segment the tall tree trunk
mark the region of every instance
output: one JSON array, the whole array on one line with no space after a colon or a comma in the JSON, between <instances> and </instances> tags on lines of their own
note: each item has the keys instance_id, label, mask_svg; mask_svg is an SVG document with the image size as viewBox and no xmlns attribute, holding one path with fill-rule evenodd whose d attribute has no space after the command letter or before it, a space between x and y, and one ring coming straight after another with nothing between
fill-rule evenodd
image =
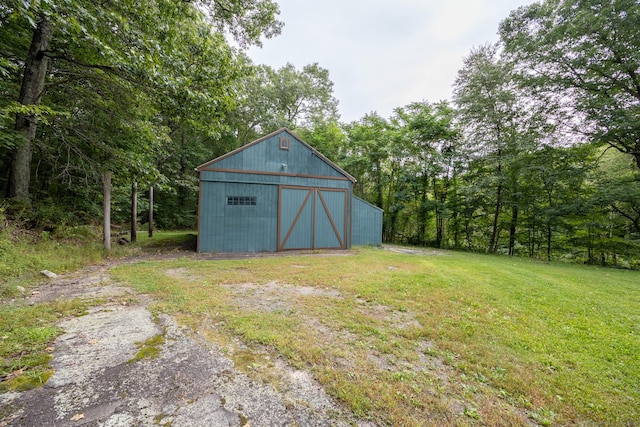
<instances>
[{"instance_id":1,"label":"tall tree trunk","mask_svg":"<svg viewBox=\"0 0 640 427\"><path fill-rule=\"evenodd\" d=\"M422 180L422 188L421 201L419 210L418 223L418 242L421 246L425 244L425 237L427 229L427 208L428 196L429 176L424 173Z\"/></svg>"},{"instance_id":2,"label":"tall tree trunk","mask_svg":"<svg viewBox=\"0 0 640 427\"><path fill-rule=\"evenodd\" d=\"M446 177L442 179L443 183L439 189L437 185L438 180L435 174L432 178L433 186L433 193L436 200L435 214L436 218L436 245L438 248L442 248L442 242L444 238L445 210L445 203L447 198L450 185L450 181Z\"/></svg>"},{"instance_id":3,"label":"tall tree trunk","mask_svg":"<svg viewBox=\"0 0 640 427\"><path fill-rule=\"evenodd\" d=\"M38 23L34 31L32 40L26 60L19 99L19 103L25 105L35 105L39 104L43 93L48 64L48 59L45 53L48 49L52 34L51 26L46 19L42 18ZM17 114L14 129L22 133L26 139L13 151L11 166L9 188L9 196L27 201L29 200L30 169L32 156L32 142L35 138L37 123L37 119L34 114Z\"/></svg>"},{"instance_id":4,"label":"tall tree trunk","mask_svg":"<svg viewBox=\"0 0 640 427\"><path fill-rule=\"evenodd\" d=\"M134 181L132 184L131 205L131 237L131 243L137 242L137 182Z\"/></svg>"},{"instance_id":5,"label":"tall tree trunk","mask_svg":"<svg viewBox=\"0 0 640 427\"><path fill-rule=\"evenodd\" d=\"M498 223L501 206L502 181L502 177L501 156L501 152L500 148L497 152L498 158L498 166L497 170L498 180L498 186L496 192L496 200L495 209L492 227L492 232L488 248L488 253L495 253L497 249Z\"/></svg>"},{"instance_id":6,"label":"tall tree trunk","mask_svg":"<svg viewBox=\"0 0 640 427\"><path fill-rule=\"evenodd\" d=\"M512 214L510 230L509 239L509 255L514 257L515 251L515 238L517 229L518 215L518 206L514 205L512 208Z\"/></svg>"},{"instance_id":7,"label":"tall tree trunk","mask_svg":"<svg viewBox=\"0 0 640 427\"><path fill-rule=\"evenodd\" d=\"M443 189L438 189L437 182L437 177L433 175L432 179L433 187L433 193L435 201L435 214L436 236L436 247L441 248L443 238L444 230L443 205L444 206L442 192L443 194Z\"/></svg>"},{"instance_id":8,"label":"tall tree trunk","mask_svg":"<svg viewBox=\"0 0 640 427\"><path fill-rule=\"evenodd\" d=\"M149 189L149 208L148 229L148 236L149 238L153 237L153 216L154 194L154 188L152 184Z\"/></svg>"},{"instance_id":9,"label":"tall tree trunk","mask_svg":"<svg viewBox=\"0 0 640 427\"><path fill-rule=\"evenodd\" d=\"M186 181L184 178L186 174L187 170L187 162L186 157L187 149L186 130L183 128L181 132L181 139L180 162L180 177L181 181ZM186 187L182 185L177 185L177 198L178 206L184 209L183 213L187 212L184 208L186 205L187 191Z\"/></svg>"},{"instance_id":10,"label":"tall tree trunk","mask_svg":"<svg viewBox=\"0 0 640 427\"><path fill-rule=\"evenodd\" d=\"M453 234L454 246L457 250L460 246L459 239L460 230L459 229L459 220L458 222L459 213L455 211L452 217L452 223L455 224L455 228L453 230Z\"/></svg>"},{"instance_id":11,"label":"tall tree trunk","mask_svg":"<svg viewBox=\"0 0 640 427\"><path fill-rule=\"evenodd\" d=\"M103 233L104 247L107 251L111 249L111 232L110 225L111 189L111 171L105 171L104 176L103 201Z\"/></svg>"},{"instance_id":12,"label":"tall tree trunk","mask_svg":"<svg viewBox=\"0 0 640 427\"><path fill-rule=\"evenodd\" d=\"M551 251L552 233L552 228L550 223L547 223L547 261L551 263Z\"/></svg>"},{"instance_id":13,"label":"tall tree trunk","mask_svg":"<svg viewBox=\"0 0 640 427\"><path fill-rule=\"evenodd\" d=\"M384 209L383 202L384 198L383 194L382 181L382 173L381 162L377 159L375 163L376 167L376 204L379 208Z\"/></svg>"},{"instance_id":14,"label":"tall tree trunk","mask_svg":"<svg viewBox=\"0 0 640 427\"><path fill-rule=\"evenodd\" d=\"M501 203L502 183L500 182L497 189L496 194L496 201L493 221L492 226L492 232L488 248L488 253L495 253L497 249L497 245L498 225L499 215L501 207Z\"/></svg>"}]
</instances>

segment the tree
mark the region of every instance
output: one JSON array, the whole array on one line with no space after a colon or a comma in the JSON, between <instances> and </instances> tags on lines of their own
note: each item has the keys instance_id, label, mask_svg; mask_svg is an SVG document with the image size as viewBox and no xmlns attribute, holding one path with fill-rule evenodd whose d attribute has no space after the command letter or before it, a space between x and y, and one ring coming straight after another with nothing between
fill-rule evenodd
<instances>
[{"instance_id":1,"label":"tree","mask_svg":"<svg viewBox=\"0 0 640 427\"><path fill-rule=\"evenodd\" d=\"M211 36L211 26L202 19L202 11L207 12L213 24L236 37L240 44L260 44L260 35L271 36L279 32L281 25L275 18L278 11L277 5L270 0L238 0L200 1L197 8L193 3L167 0L150 3L141 8L138 2L132 0L101 3L79 0L60 2L43 0L32 2L13 1L1 9L0 41L0 71L11 73L23 68L18 100L25 107L3 106L3 114L12 108L17 111L15 125L16 130L24 135L19 144L15 135L13 147L9 188L10 195L28 201L32 150L39 111L47 111L38 105L52 86L61 85L81 87L88 81L94 88L99 86L98 94L113 98L107 93L121 93L129 90L138 95L148 90L165 89L170 98L180 102L179 96L185 96L190 103L199 98L209 104L209 111L221 111L226 103L217 91L210 93L191 89L194 65L180 52L201 47L198 43L191 44L179 31L192 31L206 38ZM210 49L207 53L209 62L216 63L224 59L223 49ZM28 34L31 42L27 43L15 34ZM187 22L196 19L197 24L189 27ZM148 117L152 117L158 111L149 111Z\"/></svg>"},{"instance_id":2,"label":"tree","mask_svg":"<svg viewBox=\"0 0 640 427\"><path fill-rule=\"evenodd\" d=\"M570 219L583 216L586 210L586 204L584 187L587 174L592 163L590 156L593 148L588 145L580 145L573 147L554 147L546 145L526 156L528 167L522 183L522 190L527 196L524 206L525 213L528 214L528 224L531 229L537 229L539 234L544 236L545 258L551 262L555 232L561 232L565 235L571 234L574 230ZM530 243L530 253L533 257L535 242ZM537 236L535 232L531 232L531 239L535 240Z\"/></svg>"},{"instance_id":3,"label":"tree","mask_svg":"<svg viewBox=\"0 0 640 427\"><path fill-rule=\"evenodd\" d=\"M621 224L614 233L623 237L633 234L640 239L640 172L631 168L630 162L618 155L604 151L600 158L597 170L592 179L596 190L593 199L596 205L608 208L610 221L614 216L616 223Z\"/></svg>"},{"instance_id":4,"label":"tree","mask_svg":"<svg viewBox=\"0 0 640 427\"><path fill-rule=\"evenodd\" d=\"M12 156L10 174L9 197L16 198L22 200L28 200L29 194L30 169L32 152L31 147L35 137L38 117L33 107L39 104L43 94L48 65L48 57L44 54L48 51L52 35L52 28L48 19L43 16L37 22L26 57L18 103L21 105L31 107L30 111L18 112L16 116L14 129L23 137L22 143L17 143Z\"/></svg>"},{"instance_id":5,"label":"tree","mask_svg":"<svg viewBox=\"0 0 640 427\"><path fill-rule=\"evenodd\" d=\"M587 135L633 157L638 168L640 168L640 25L640 6L637 0L547 0L519 8L500 24L500 34L509 60L527 80L534 92L546 95L558 105L573 115L570 119L563 120L571 130Z\"/></svg>"},{"instance_id":6,"label":"tree","mask_svg":"<svg viewBox=\"0 0 640 427\"><path fill-rule=\"evenodd\" d=\"M390 156L391 127L388 121L375 113L366 115L357 122L352 123L346 127L349 143L345 161L347 168L358 181L353 191L360 196L379 207L384 209L384 182L387 176L385 171L386 163Z\"/></svg>"},{"instance_id":7,"label":"tree","mask_svg":"<svg viewBox=\"0 0 640 427\"><path fill-rule=\"evenodd\" d=\"M480 193L486 194L483 198L488 205L482 209L492 211L492 215L487 252L496 252L499 245L499 233L504 228L503 208L508 209L509 253L514 255L520 207L523 201L522 193L520 189L521 179L527 172L526 154L537 151L542 144L558 145L558 136L556 128L557 110L550 108L545 99L532 97L528 89L513 71L513 64L503 58L498 45L485 45L473 50L465 60L463 68L459 71L454 88L454 100L458 107L457 114L465 135L464 149L473 161L469 164L477 168L477 179L471 185L476 187ZM494 195L486 193L488 187L494 189Z\"/></svg>"},{"instance_id":8,"label":"tree","mask_svg":"<svg viewBox=\"0 0 640 427\"><path fill-rule=\"evenodd\" d=\"M318 117L313 120L311 126L296 128L295 131L302 139L311 145L330 160L339 164L344 163L347 144L347 134L338 121L333 118L328 118Z\"/></svg>"},{"instance_id":9,"label":"tree","mask_svg":"<svg viewBox=\"0 0 640 427\"><path fill-rule=\"evenodd\" d=\"M467 150L472 157L482 158L489 162L494 172L486 177L484 184L494 188L493 203L493 218L487 252L493 253L498 249L499 217L503 206L505 185L508 174L504 173L518 150L518 124L522 111L517 102L515 83L511 75L511 66L500 59L497 45L485 45L475 49L465 58L463 67L458 73L454 86L454 97L458 110L459 119L466 133Z\"/></svg>"},{"instance_id":10,"label":"tree","mask_svg":"<svg viewBox=\"0 0 640 427\"><path fill-rule=\"evenodd\" d=\"M400 142L405 148L404 169L413 171L413 178L419 187L420 203L418 210L417 221L419 234L417 240L421 245L426 243L427 228L429 224L427 220L429 211L433 210L435 217L435 247L441 247L444 237L444 229L447 207L446 203L456 166L457 142L460 133L453 125L453 111L448 104L444 102L432 105L426 102L416 102L404 107L396 109L393 120L400 136ZM404 179L409 179L410 175L406 175Z\"/></svg>"}]
</instances>

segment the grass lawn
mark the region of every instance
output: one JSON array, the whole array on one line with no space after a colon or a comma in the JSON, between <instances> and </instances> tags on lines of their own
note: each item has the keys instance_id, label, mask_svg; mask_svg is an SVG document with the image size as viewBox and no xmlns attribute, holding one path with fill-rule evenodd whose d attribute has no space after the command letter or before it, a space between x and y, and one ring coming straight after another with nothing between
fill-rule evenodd
<instances>
[{"instance_id":1,"label":"grass lawn","mask_svg":"<svg viewBox=\"0 0 640 427\"><path fill-rule=\"evenodd\" d=\"M246 371L269 381L268 368L274 357L262 357L265 347L273 356L282 355L295 367L309 370L331 395L348 405L358 416L393 425L526 425L532 422L539 425L635 425L640 418L640 272L535 262L531 260L453 252L405 254L375 249L358 249L351 255L292 256L226 261L182 259L117 266L112 276L157 299L155 310L171 313L227 350ZM238 338L256 351L252 354L233 344Z\"/></svg>"}]
</instances>

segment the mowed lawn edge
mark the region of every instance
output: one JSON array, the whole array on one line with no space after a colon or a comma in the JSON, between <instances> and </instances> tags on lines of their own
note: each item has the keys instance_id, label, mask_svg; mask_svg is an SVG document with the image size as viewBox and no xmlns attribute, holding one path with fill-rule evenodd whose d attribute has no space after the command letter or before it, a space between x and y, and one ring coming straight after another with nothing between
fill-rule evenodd
<instances>
[{"instance_id":1,"label":"mowed lawn edge","mask_svg":"<svg viewBox=\"0 0 640 427\"><path fill-rule=\"evenodd\" d=\"M112 270L114 278L156 298L156 310L171 313L223 346L238 338L249 344L258 344L285 358L294 366L311 371L329 393L346 404L357 416L391 424L418 425L502 424L506 425L594 423L632 425L640 416L640 272L563 264L548 264L522 259L444 251L405 254L362 247L343 257L333 253L226 261L183 259L122 265Z\"/></svg>"}]
</instances>

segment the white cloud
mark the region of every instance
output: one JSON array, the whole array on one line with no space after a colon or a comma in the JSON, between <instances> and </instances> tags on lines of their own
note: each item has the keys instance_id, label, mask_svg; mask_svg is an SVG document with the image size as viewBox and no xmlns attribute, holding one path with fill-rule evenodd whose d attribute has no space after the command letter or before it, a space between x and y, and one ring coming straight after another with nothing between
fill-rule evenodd
<instances>
[{"instance_id":1,"label":"white cloud","mask_svg":"<svg viewBox=\"0 0 640 427\"><path fill-rule=\"evenodd\" d=\"M264 63L278 69L289 61L299 68L310 63L317 62L329 71L334 85L334 94L340 102L339 108L344 121L355 120L374 110L384 117L390 116L394 109L415 101L426 100L433 102L450 97L452 84L464 58L474 46L497 40L498 23L512 10L523 4L530 4L533 0L450 0L446 1L422 0L326 0L322 2L295 0L280 0L281 18L285 23L283 33L276 38L264 41L264 49L250 49L249 54L256 63Z\"/></svg>"}]
</instances>

